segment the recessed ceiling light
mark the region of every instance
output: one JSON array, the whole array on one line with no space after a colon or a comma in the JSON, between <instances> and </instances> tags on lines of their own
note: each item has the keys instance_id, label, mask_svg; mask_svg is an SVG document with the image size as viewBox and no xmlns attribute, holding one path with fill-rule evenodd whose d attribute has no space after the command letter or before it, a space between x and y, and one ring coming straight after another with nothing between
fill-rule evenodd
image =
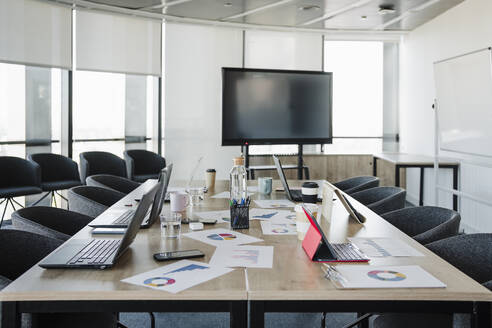
<instances>
[{"instance_id":1,"label":"recessed ceiling light","mask_svg":"<svg viewBox=\"0 0 492 328\"><path fill-rule=\"evenodd\" d=\"M315 5L302 5L304 6L300 6L297 8L301 11L318 10L322 9L319 7L321 6Z\"/></svg>"},{"instance_id":2,"label":"recessed ceiling light","mask_svg":"<svg viewBox=\"0 0 492 328\"><path fill-rule=\"evenodd\" d=\"M393 5L382 5L379 7L378 14L383 15L392 14L396 12Z\"/></svg>"},{"instance_id":3,"label":"recessed ceiling light","mask_svg":"<svg viewBox=\"0 0 492 328\"><path fill-rule=\"evenodd\" d=\"M361 16L362 21L363 20L367 20L368 17L366 15L362 15L364 16Z\"/></svg>"},{"instance_id":4,"label":"recessed ceiling light","mask_svg":"<svg viewBox=\"0 0 492 328\"><path fill-rule=\"evenodd\" d=\"M232 5L232 3L230 2L225 2L224 5L226 7L231 7Z\"/></svg>"}]
</instances>

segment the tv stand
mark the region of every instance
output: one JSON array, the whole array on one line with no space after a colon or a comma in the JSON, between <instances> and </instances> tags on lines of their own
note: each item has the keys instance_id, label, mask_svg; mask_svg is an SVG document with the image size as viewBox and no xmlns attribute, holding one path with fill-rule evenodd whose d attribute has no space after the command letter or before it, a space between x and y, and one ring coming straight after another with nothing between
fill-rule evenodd
<instances>
[{"instance_id":1,"label":"tv stand","mask_svg":"<svg viewBox=\"0 0 492 328\"><path fill-rule=\"evenodd\" d=\"M297 165L289 164L281 166L285 170L290 170L294 169L297 170L297 176L298 180L302 180L303 178L310 179L309 168L308 166L304 165L303 158L303 145L299 143L298 147L298 151L297 158L298 156L298 161ZM259 165L249 166L249 145L241 145L241 151L244 155L245 159L245 166L248 175L248 179L255 179L255 171L276 170L276 167L273 165Z\"/></svg>"}]
</instances>

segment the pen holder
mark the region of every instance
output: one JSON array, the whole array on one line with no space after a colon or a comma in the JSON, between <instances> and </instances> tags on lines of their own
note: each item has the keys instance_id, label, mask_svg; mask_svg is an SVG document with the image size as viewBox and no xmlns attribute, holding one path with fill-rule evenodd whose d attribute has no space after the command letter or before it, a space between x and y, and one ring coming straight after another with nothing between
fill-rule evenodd
<instances>
[{"instance_id":1,"label":"pen holder","mask_svg":"<svg viewBox=\"0 0 492 328\"><path fill-rule=\"evenodd\" d=\"M241 204L232 204L234 205L230 205L230 215L231 219L230 223L232 229L249 229L249 204L239 205Z\"/></svg>"}]
</instances>

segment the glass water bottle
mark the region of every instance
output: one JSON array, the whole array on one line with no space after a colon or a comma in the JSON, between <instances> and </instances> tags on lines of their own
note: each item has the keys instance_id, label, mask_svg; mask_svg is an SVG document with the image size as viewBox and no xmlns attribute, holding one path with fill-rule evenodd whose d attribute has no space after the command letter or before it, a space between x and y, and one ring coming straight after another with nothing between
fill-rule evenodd
<instances>
[{"instance_id":1,"label":"glass water bottle","mask_svg":"<svg viewBox=\"0 0 492 328\"><path fill-rule=\"evenodd\" d=\"M236 204L241 204L245 202L247 197L247 177L246 170L244 164L244 157L237 157L233 159L234 165L230 172L230 201Z\"/></svg>"}]
</instances>

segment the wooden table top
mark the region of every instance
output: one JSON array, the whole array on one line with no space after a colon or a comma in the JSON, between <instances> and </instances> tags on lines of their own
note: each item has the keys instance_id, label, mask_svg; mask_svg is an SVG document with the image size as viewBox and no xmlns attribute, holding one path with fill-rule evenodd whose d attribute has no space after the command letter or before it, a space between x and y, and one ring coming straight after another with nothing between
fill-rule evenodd
<instances>
[{"instance_id":1,"label":"wooden table top","mask_svg":"<svg viewBox=\"0 0 492 328\"><path fill-rule=\"evenodd\" d=\"M392 237L400 239L425 254L425 257L385 258L372 260L368 265L419 265L446 284L448 288L432 289L397 289L337 290L330 281L324 278L319 263L313 263L306 256L296 236L268 236L262 234L260 224L257 220L250 221L250 230L238 230L265 240L254 245L274 245L274 262L272 269L239 268L227 274L198 285L179 293L175 294L154 290L121 282L120 280L174 262L155 262L152 257L154 253L164 250L179 250L197 248L205 252L205 257L197 260L208 263L216 247L182 236L179 240L162 240L159 224L155 224L149 229L142 229L128 251L119 259L114 268L105 270L55 269L47 270L36 266L32 268L0 293L0 301L46 300L235 300L436 300L492 301L492 293L411 239L368 209L354 200L354 205L367 218L367 222L362 226L349 221L347 214L338 202L334 201L334 206L329 239L333 242L344 242L348 236ZM210 190L195 211L222 210L227 208L228 200L209 197L224 190L229 182L217 180L215 190ZM111 207L124 207L125 203L139 197L156 182L149 181ZM86 227L72 238L112 238L104 235L91 236L91 228ZM271 196L263 196L256 194L252 198L273 199L285 199L284 192L273 192ZM209 229L229 227L224 223L205 227ZM288 181L294 187L300 185L302 181ZM189 232L186 223L182 228L182 233ZM274 188L280 185L279 181L274 181ZM166 203L164 211L169 210L169 204ZM173 186L183 186L172 181Z\"/></svg>"},{"instance_id":2,"label":"wooden table top","mask_svg":"<svg viewBox=\"0 0 492 328\"><path fill-rule=\"evenodd\" d=\"M397 153L393 153L389 152L387 153L381 153L372 155L376 158L384 160L390 162L394 164L407 165L432 165L434 162L434 156L419 155L415 154ZM439 164L444 165L459 165L459 162L455 160L444 158L439 158Z\"/></svg>"}]
</instances>

